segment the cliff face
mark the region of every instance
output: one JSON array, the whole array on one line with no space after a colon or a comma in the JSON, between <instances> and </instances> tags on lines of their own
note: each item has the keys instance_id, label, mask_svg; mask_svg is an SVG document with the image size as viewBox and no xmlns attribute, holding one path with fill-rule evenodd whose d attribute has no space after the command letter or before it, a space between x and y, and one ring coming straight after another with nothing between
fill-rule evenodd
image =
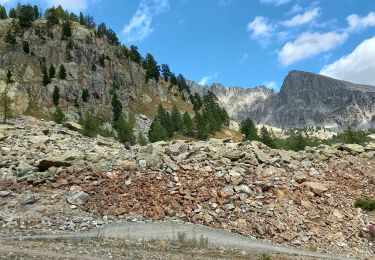
<instances>
[{"instance_id":1,"label":"cliff face","mask_svg":"<svg viewBox=\"0 0 375 260\"><path fill-rule=\"evenodd\" d=\"M285 79L281 89L280 93L276 93L264 87L257 87L252 89L234 88L230 87L226 88L215 84L205 90L211 90L217 95L221 102L228 110L233 119L237 121L241 121L248 116L258 123L266 124L279 127L295 127L300 128L312 126L322 126L340 129L350 126L361 128L370 128L375 126L375 86L360 85L334 79L312 73L297 71L291 71Z\"/></svg>"},{"instance_id":2,"label":"cliff face","mask_svg":"<svg viewBox=\"0 0 375 260\"><path fill-rule=\"evenodd\" d=\"M16 23L12 19L0 20L0 92L5 88L7 70L11 70L13 82L8 85L11 95L15 102L14 107L17 113L31 113L31 110L38 110L45 115L49 115L53 106L51 97L55 86L59 87L60 93L60 106L66 110L67 115L73 119L77 118L82 109L93 110L110 111L111 90L115 82L117 86L117 92L121 102L130 114L138 113L153 116L159 102L168 107L175 103L183 110L189 110L191 106L180 98L176 88L170 86L170 84L161 80L157 83L153 80L145 81L145 72L143 68L123 56L119 46L109 44L106 38L100 38L96 36L94 31L72 21L72 35L71 39L72 47L68 48L69 40L62 40L62 26L55 25L51 30L52 34L48 32L48 28L45 19L40 19L33 22L32 27L23 32L18 32L16 36L17 42L14 47L4 41L7 31ZM45 61L48 68L52 63L56 69L56 75L47 86L43 86L42 79L41 63ZM61 63L65 66L67 73L66 81L58 79L58 73ZM89 91L90 98L88 103L83 104L81 96L84 89ZM28 42L30 52L26 53L23 49L23 42ZM104 59L104 63L100 61Z\"/></svg>"}]
</instances>

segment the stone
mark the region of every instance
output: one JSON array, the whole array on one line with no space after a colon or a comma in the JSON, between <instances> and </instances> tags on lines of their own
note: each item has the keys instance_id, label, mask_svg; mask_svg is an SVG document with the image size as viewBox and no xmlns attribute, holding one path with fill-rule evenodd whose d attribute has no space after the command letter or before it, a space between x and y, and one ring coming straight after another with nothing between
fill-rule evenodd
<instances>
[{"instance_id":1,"label":"stone","mask_svg":"<svg viewBox=\"0 0 375 260\"><path fill-rule=\"evenodd\" d=\"M36 172L37 170L37 168L31 165L24 161L21 161L18 166L17 169L17 177L23 177L23 176L32 174Z\"/></svg>"},{"instance_id":2,"label":"stone","mask_svg":"<svg viewBox=\"0 0 375 260\"><path fill-rule=\"evenodd\" d=\"M365 152L365 150L363 146L356 144L346 144L342 146L342 150L347 151L351 153L355 153L356 154Z\"/></svg>"},{"instance_id":3,"label":"stone","mask_svg":"<svg viewBox=\"0 0 375 260\"><path fill-rule=\"evenodd\" d=\"M83 130L82 126L80 124L73 122L67 121L69 122L65 122L64 121L63 126L71 130L75 131L79 131Z\"/></svg>"},{"instance_id":4,"label":"stone","mask_svg":"<svg viewBox=\"0 0 375 260\"><path fill-rule=\"evenodd\" d=\"M136 162L127 160L123 160L125 161L121 161L120 168L121 166L122 170L127 170L125 171L134 170L137 168Z\"/></svg>"},{"instance_id":5,"label":"stone","mask_svg":"<svg viewBox=\"0 0 375 260\"><path fill-rule=\"evenodd\" d=\"M85 204L89 199L89 195L86 193L82 191L78 191L80 192L75 192L69 195L66 200L70 204L78 206L81 205Z\"/></svg>"},{"instance_id":6,"label":"stone","mask_svg":"<svg viewBox=\"0 0 375 260\"><path fill-rule=\"evenodd\" d=\"M40 200L40 198L36 196L32 195L29 195L22 197L20 201L20 204L23 205L33 204Z\"/></svg>"},{"instance_id":7,"label":"stone","mask_svg":"<svg viewBox=\"0 0 375 260\"><path fill-rule=\"evenodd\" d=\"M228 185L224 187L221 191L224 196L231 196L235 194L234 189L232 185Z\"/></svg>"},{"instance_id":8,"label":"stone","mask_svg":"<svg viewBox=\"0 0 375 260\"><path fill-rule=\"evenodd\" d=\"M7 196L11 195L11 191L0 191L0 197L9 197Z\"/></svg>"},{"instance_id":9,"label":"stone","mask_svg":"<svg viewBox=\"0 0 375 260\"><path fill-rule=\"evenodd\" d=\"M253 149L255 155L258 159L259 162L263 163L267 163L270 159L270 157L265 153L257 147L255 145Z\"/></svg>"},{"instance_id":10,"label":"stone","mask_svg":"<svg viewBox=\"0 0 375 260\"><path fill-rule=\"evenodd\" d=\"M238 172L233 170L229 170L228 175L229 176L229 180L230 184L237 186L238 185L243 181L243 177L242 177L241 173Z\"/></svg>"},{"instance_id":11,"label":"stone","mask_svg":"<svg viewBox=\"0 0 375 260\"><path fill-rule=\"evenodd\" d=\"M138 162L138 166L141 168L146 168L147 166L147 161L145 160L139 160Z\"/></svg>"},{"instance_id":12,"label":"stone","mask_svg":"<svg viewBox=\"0 0 375 260\"><path fill-rule=\"evenodd\" d=\"M319 195L320 196L325 192L329 190L329 186L326 184L324 184L316 182L304 182L303 185L309 188L315 195Z\"/></svg>"}]
</instances>

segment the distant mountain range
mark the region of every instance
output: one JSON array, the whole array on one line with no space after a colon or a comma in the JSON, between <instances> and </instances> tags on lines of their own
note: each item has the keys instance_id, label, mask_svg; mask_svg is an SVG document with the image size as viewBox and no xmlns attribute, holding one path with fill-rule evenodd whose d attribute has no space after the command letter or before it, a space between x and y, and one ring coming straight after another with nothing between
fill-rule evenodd
<instances>
[{"instance_id":1,"label":"distant mountain range","mask_svg":"<svg viewBox=\"0 0 375 260\"><path fill-rule=\"evenodd\" d=\"M291 71L286 77L279 93L275 93L274 91L263 86L252 88L230 87L225 87L219 84L214 84L208 87L197 84L193 82L189 82L192 91L202 94L210 90L216 94L222 104L228 111L233 120L240 122L247 117L252 118L255 122L278 127L295 128L301 128L313 126L320 126L340 130L349 126L360 128L371 128L375 127L375 86L361 85L347 82L312 73L299 71Z\"/></svg>"}]
</instances>

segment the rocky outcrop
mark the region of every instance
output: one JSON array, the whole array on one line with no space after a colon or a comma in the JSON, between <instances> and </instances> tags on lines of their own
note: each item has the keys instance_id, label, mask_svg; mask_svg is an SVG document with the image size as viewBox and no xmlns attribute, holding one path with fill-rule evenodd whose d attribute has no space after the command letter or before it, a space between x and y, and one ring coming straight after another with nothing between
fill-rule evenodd
<instances>
[{"instance_id":1,"label":"rocky outcrop","mask_svg":"<svg viewBox=\"0 0 375 260\"><path fill-rule=\"evenodd\" d=\"M207 88L191 83L192 89L199 93L210 90L217 94L220 101L227 109L234 120L240 121L248 116L258 123L279 127L290 128L303 128L313 126L321 126L331 128L335 130L340 130L349 126L360 128L371 128L375 126L375 86L359 85L326 77L321 75L299 71L291 71L285 79L283 84L279 93L275 93L271 90L264 87L259 87L252 89L234 88L230 87L226 88L215 84Z\"/></svg>"},{"instance_id":2,"label":"rocky outcrop","mask_svg":"<svg viewBox=\"0 0 375 260\"><path fill-rule=\"evenodd\" d=\"M31 28L16 34L17 43L14 47L4 42L5 33L12 24L12 19L0 20L0 93L8 86L9 94L13 101L13 107L15 114L25 114L49 119L54 110L52 102L52 94L55 87L59 87L60 95L60 105L69 121L76 121L85 111L98 112L105 118L110 118L111 92L115 87L125 113L135 117L130 119L136 123L137 132L146 133L149 122L144 120L145 116L152 118L159 103L168 104L168 109L174 104L185 110L192 106L185 102L187 93L179 93L177 88L162 80L158 82L150 79L146 84L145 75L145 70L122 54L119 46L109 44L106 38L100 38L95 35L95 31L72 21L72 48L68 49L69 40L62 40L62 33L61 26L56 25L51 30L52 35L47 35L47 28L46 19L38 19L33 23ZM41 67L44 61L48 68L52 64L56 69L56 75L47 86L43 86L42 81L43 77ZM58 73L60 65L65 65L67 76L65 80L59 80ZM6 85L6 76L8 69L13 73L12 83ZM82 94L85 89L89 92L89 102L83 102ZM30 50L28 54L23 51L23 42L27 42ZM136 117L143 120L132 120ZM77 127L70 123L71 128Z\"/></svg>"}]
</instances>

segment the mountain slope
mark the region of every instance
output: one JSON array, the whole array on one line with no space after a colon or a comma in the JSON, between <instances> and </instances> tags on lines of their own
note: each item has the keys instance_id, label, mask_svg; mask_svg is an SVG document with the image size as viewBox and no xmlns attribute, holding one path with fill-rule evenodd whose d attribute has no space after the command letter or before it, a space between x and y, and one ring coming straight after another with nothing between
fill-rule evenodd
<instances>
[{"instance_id":1,"label":"mountain slope","mask_svg":"<svg viewBox=\"0 0 375 260\"><path fill-rule=\"evenodd\" d=\"M264 87L251 89L231 88L217 88L215 84L207 89L214 92L228 111L234 120L240 121L248 116L258 123L266 124L274 126L292 128L290 127L302 128L312 126L322 126L340 129L350 126L361 128L369 128L375 126L375 87L371 86L355 84L312 73L299 71L291 71L286 77L279 93L275 93L271 90ZM193 90L198 90L196 86Z\"/></svg>"},{"instance_id":2,"label":"mountain slope","mask_svg":"<svg viewBox=\"0 0 375 260\"><path fill-rule=\"evenodd\" d=\"M76 22L72 22L72 36L68 39L64 39L61 25L48 26L47 20L43 18L35 20L30 27L20 30L17 26L17 19L10 19L0 20L0 93L8 85L9 93L13 100L15 113L25 114L45 118L49 118L54 108L52 101L52 93L56 86L60 92L60 104L69 119L74 121L85 111L98 112L105 116L108 121L111 116L111 92L114 88L122 104L135 123L140 114L144 114L149 117L153 117L160 102L169 110L174 103L183 111L193 112L191 104L185 101L188 93L181 93L178 88L161 79L157 82L152 79L146 83L146 72L141 66L124 56L120 46L111 44L106 36L99 37L95 31ZM43 74L40 64L46 64L47 68L52 64L56 69L56 75L49 84L43 87ZM5 41L8 31L13 30L17 43L13 46ZM61 65L66 68L67 76L65 80L58 79L58 72ZM82 93L85 89L89 92L89 99L87 103L82 101ZM11 84L6 84L6 74L9 69L13 75ZM29 47L29 52L24 51L25 42Z\"/></svg>"}]
</instances>

